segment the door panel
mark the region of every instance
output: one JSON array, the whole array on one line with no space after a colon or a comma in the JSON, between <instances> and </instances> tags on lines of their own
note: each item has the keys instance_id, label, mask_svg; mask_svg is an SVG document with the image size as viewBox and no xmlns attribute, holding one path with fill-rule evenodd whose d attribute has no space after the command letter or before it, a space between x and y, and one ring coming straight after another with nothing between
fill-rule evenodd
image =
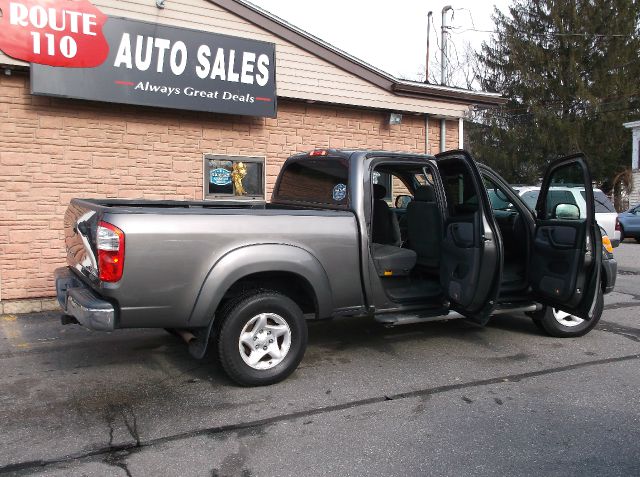
<instances>
[{"instance_id":1,"label":"door panel","mask_svg":"<svg viewBox=\"0 0 640 477\"><path fill-rule=\"evenodd\" d=\"M530 265L530 280L532 288L540 302L587 319L591 318L590 310L600 286L601 240L600 231L595 221L595 213L593 193L588 167L583 155L575 155L555 162L550 165L545 176L536 207L537 216ZM584 191L587 210L578 215L577 208L567 197L572 196L567 190L574 188ZM570 210L576 210L575 215L567 214Z\"/></svg>"},{"instance_id":2,"label":"door panel","mask_svg":"<svg viewBox=\"0 0 640 477\"><path fill-rule=\"evenodd\" d=\"M492 213L488 197L476 165L471 157L465 151L452 151L435 156L446 203L444 234L441 250L440 283L451 304L451 308L482 324L487 322L495 304L499 288L502 264L502 245L500 233Z\"/></svg>"},{"instance_id":3,"label":"door panel","mask_svg":"<svg viewBox=\"0 0 640 477\"><path fill-rule=\"evenodd\" d=\"M460 217L447 224L444 240L442 246L441 275L441 283L446 286L445 291L455 304L463 308L468 308L473 304L480 273L482 251L479 242L475 240L476 235L475 231L479 230L480 223L477 213L472 216L465 218Z\"/></svg>"},{"instance_id":4,"label":"door panel","mask_svg":"<svg viewBox=\"0 0 640 477\"><path fill-rule=\"evenodd\" d=\"M571 300L574 291L578 285L578 269L574 264L579 263L582 252L580 244L584 242L584 230L582 224L578 224L574 227L566 225L547 224L540 222L536 228L534 243L534 252L538 258L531 263L531 278L535 283L539 283L539 292L558 301L567 302Z\"/></svg>"},{"instance_id":5,"label":"door panel","mask_svg":"<svg viewBox=\"0 0 640 477\"><path fill-rule=\"evenodd\" d=\"M447 237L451 238L456 246L460 248L470 248L474 246L474 226L473 222L457 222L450 224L447 228Z\"/></svg>"}]
</instances>

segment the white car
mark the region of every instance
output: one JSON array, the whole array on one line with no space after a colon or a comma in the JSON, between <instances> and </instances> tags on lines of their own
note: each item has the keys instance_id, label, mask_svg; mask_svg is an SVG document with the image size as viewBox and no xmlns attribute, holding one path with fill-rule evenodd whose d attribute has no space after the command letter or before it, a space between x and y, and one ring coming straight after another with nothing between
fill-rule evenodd
<instances>
[{"instance_id":1,"label":"white car","mask_svg":"<svg viewBox=\"0 0 640 477\"><path fill-rule=\"evenodd\" d=\"M599 189L594 189L595 209L595 217L598 224L606 231L607 235L611 238L613 246L617 247L620 241L620 232L617 212L608 197ZM551 196L555 195L556 199L551 203L565 203L577 205L580 210L581 217L586 217L586 205L584 188L578 187L552 187L550 191ZM540 186L513 186L514 189L530 209L535 210L536 204L540 190Z\"/></svg>"}]
</instances>

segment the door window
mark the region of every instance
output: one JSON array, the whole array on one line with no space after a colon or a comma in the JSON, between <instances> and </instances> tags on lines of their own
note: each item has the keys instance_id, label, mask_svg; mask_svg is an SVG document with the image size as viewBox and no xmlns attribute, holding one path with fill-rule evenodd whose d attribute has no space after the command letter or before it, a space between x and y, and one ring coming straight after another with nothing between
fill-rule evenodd
<instances>
[{"instance_id":1,"label":"door window","mask_svg":"<svg viewBox=\"0 0 640 477\"><path fill-rule=\"evenodd\" d=\"M453 164L447 164L447 167L440 166L440 171L445 191L450 217L472 214L479 210L478 198L476 192L472 177L469 171L464 167L464 163L457 163Z\"/></svg>"},{"instance_id":2,"label":"door window","mask_svg":"<svg viewBox=\"0 0 640 477\"><path fill-rule=\"evenodd\" d=\"M544 211L544 218L549 219L561 218L585 218L582 215L574 196L573 192L578 190L584 183L584 179L582 167L576 162L571 162L554 170L550 178L548 191L544 198L544 202L542 205L542 211Z\"/></svg>"},{"instance_id":3,"label":"door window","mask_svg":"<svg viewBox=\"0 0 640 477\"><path fill-rule=\"evenodd\" d=\"M374 171L372 175L372 180L373 184L381 185L385 187L386 193L384 200L391 204L393 195L392 176L390 173Z\"/></svg>"},{"instance_id":4,"label":"door window","mask_svg":"<svg viewBox=\"0 0 640 477\"><path fill-rule=\"evenodd\" d=\"M539 194L539 190L532 190L524 193L521 197L525 203L531 210L535 210L535 209Z\"/></svg>"},{"instance_id":5,"label":"door window","mask_svg":"<svg viewBox=\"0 0 640 477\"><path fill-rule=\"evenodd\" d=\"M503 211L512 210L515 208L504 191L496 184L491 180L486 177L483 178L485 187L487 190L488 196L493 210Z\"/></svg>"}]
</instances>

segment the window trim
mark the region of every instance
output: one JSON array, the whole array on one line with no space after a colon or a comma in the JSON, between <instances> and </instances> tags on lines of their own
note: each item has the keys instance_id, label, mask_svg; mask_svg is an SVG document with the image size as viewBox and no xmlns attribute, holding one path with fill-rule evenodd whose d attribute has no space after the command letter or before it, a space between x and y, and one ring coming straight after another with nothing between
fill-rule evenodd
<instances>
[{"instance_id":1,"label":"window trim","mask_svg":"<svg viewBox=\"0 0 640 477\"><path fill-rule=\"evenodd\" d=\"M262 202L266 201L266 156L254 155L256 156L220 154L210 153L203 153L201 174L202 178L202 200L207 201L258 201ZM262 195L258 196L254 195L250 196L241 196L221 194L222 195L208 194L208 178L205 174L208 160L217 160L236 161L250 163L258 163L262 164Z\"/></svg>"}]
</instances>

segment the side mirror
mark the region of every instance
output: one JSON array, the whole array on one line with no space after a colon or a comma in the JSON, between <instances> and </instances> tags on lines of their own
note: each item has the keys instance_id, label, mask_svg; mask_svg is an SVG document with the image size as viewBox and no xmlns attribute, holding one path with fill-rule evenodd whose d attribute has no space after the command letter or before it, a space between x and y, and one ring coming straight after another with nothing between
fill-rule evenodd
<instances>
[{"instance_id":1,"label":"side mirror","mask_svg":"<svg viewBox=\"0 0 640 477\"><path fill-rule=\"evenodd\" d=\"M405 209L408 205L413 199L410 195L406 195L404 194L402 195L398 195L396 198L395 203L395 207L399 209Z\"/></svg>"},{"instance_id":2,"label":"side mirror","mask_svg":"<svg viewBox=\"0 0 640 477\"><path fill-rule=\"evenodd\" d=\"M575 220L580 218L580 211L577 205L571 204L557 204L555 207L553 216L555 219L570 220Z\"/></svg>"}]
</instances>

